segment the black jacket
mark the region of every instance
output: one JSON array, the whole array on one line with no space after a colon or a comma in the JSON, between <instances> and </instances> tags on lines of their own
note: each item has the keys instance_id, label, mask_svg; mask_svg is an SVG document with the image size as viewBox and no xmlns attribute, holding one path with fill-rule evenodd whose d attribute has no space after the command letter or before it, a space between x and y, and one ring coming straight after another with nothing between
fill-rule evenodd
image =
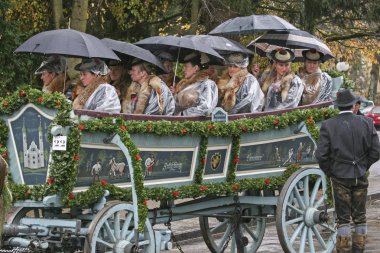
<instances>
[{"instance_id":1,"label":"black jacket","mask_svg":"<svg viewBox=\"0 0 380 253\"><path fill-rule=\"evenodd\" d=\"M328 175L338 178L358 178L363 176L373 163L380 159L380 145L378 136L372 119L364 116L359 116L349 112L344 112L335 117L322 122L316 154L320 168Z\"/></svg>"}]
</instances>

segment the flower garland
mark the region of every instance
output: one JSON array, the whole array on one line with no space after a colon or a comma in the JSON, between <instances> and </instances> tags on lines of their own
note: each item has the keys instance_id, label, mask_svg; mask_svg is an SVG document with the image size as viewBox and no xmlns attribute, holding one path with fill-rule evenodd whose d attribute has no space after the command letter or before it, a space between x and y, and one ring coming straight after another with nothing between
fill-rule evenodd
<instances>
[{"instance_id":1,"label":"flower garland","mask_svg":"<svg viewBox=\"0 0 380 253\"><path fill-rule=\"evenodd\" d=\"M187 198L207 196L222 196L246 190L279 189L287 179L299 166L289 166L281 177L258 178L235 180L236 167L239 161L240 143L241 134L259 132L274 129L281 129L300 122L304 121L314 139L318 138L318 128L314 123L336 115L336 110L328 108L317 109L297 110L279 115L275 115L232 121L227 123L195 122L190 121L182 122L160 121L126 121L121 118L105 118L82 122L78 125L70 120L69 114L72 107L61 94L57 93L52 95L30 88L25 88L17 91L12 95L4 99L0 98L0 114L11 114L25 104L30 103L38 104L50 108L57 109L57 115L53 122L60 125L70 127L70 132L67 139L68 143L66 152L52 151L53 162L50 168L50 173L46 184L32 187L18 184L11 184L14 200L23 200L27 199L40 200L45 196L56 194L60 194L64 205L68 207L83 207L96 203L104 194L104 190L108 190L110 194L109 198L125 201L132 201L132 194L130 189L122 189L105 181L91 185L88 190L77 194L73 194L74 187L77 175L79 161L80 137L82 131L112 133L117 132L128 149L132 160L135 178L135 188L138 196L139 224L139 231L143 230L148 210L146 205L148 198L154 200L171 200L179 198ZM172 188L157 187L153 188L144 188L144 182L141 159L138 149L130 138L130 134L152 134L163 136L175 135L184 137L190 134L201 136L199 147L198 166L195 172L194 184L190 185ZM223 183L212 183L202 184L205 165L208 140L209 136L226 137L232 137L231 157L228 167L227 181ZM6 158L6 141L8 137L8 130L5 126L4 122L0 121L0 151Z\"/></svg>"}]
</instances>

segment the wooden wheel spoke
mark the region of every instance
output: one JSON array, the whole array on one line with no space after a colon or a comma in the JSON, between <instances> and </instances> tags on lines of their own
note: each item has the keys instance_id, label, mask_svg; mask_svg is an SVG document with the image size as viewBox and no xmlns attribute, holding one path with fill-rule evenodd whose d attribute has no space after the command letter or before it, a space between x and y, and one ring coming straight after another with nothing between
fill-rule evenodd
<instances>
[{"instance_id":1,"label":"wooden wheel spoke","mask_svg":"<svg viewBox=\"0 0 380 253\"><path fill-rule=\"evenodd\" d=\"M315 253L314 245L313 234L312 229L310 228L308 228L307 233L308 243L310 251L310 253Z\"/></svg>"},{"instance_id":2,"label":"wooden wheel spoke","mask_svg":"<svg viewBox=\"0 0 380 253\"><path fill-rule=\"evenodd\" d=\"M315 237L316 235L316 238L321 246L324 248L322 249L327 249L327 247L325 242L320 233L316 227L312 227L312 232L313 230Z\"/></svg>"},{"instance_id":3,"label":"wooden wheel spoke","mask_svg":"<svg viewBox=\"0 0 380 253\"><path fill-rule=\"evenodd\" d=\"M228 226L228 222L229 222L227 219L225 220L216 226L210 229L210 232L213 233L216 231L217 231L224 226Z\"/></svg>"},{"instance_id":4,"label":"wooden wheel spoke","mask_svg":"<svg viewBox=\"0 0 380 253\"><path fill-rule=\"evenodd\" d=\"M298 203L302 210L306 209L305 204L301 196L297 187L296 186L293 190L294 193Z\"/></svg>"},{"instance_id":5,"label":"wooden wheel spoke","mask_svg":"<svg viewBox=\"0 0 380 253\"><path fill-rule=\"evenodd\" d=\"M228 226L226 230L218 244L218 248L222 248L224 244L228 238L231 230L232 228L232 226Z\"/></svg>"},{"instance_id":6,"label":"wooden wheel spoke","mask_svg":"<svg viewBox=\"0 0 380 253\"><path fill-rule=\"evenodd\" d=\"M288 203L287 202L287 207L302 215L304 214L304 212L293 205Z\"/></svg>"},{"instance_id":7,"label":"wooden wheel spoke","mask_svg":"<svg viewBox=\"0 0 380 253\"><path fill-rule=\"evenodd\" d=\"M116 212L115 214L114 221L114 227L115 235L116 239L120 240L121 238L120 223L120 212Z\"/></svg>"},{"instance_id":8,"label":"wooden wheel spoke","mask_svg":"<svg viewBox=\"0 0 380 253\"><path fill-rule=\"evenodd\" d=\"M304 183L304 201L306 206L309 206L310 204L309 188L309 176L306 176L303 181Z\"/></svg>"},{"instance_id":9,"label":"wooden wheel spoke","mask_svg":"<svg viewBox=\"0 0 380 253\"><path fill-rule=\"evenodd\" d=\"M314 185L314 187L311 194L310 201L310 206L313 206L318 192L320 189L320 187L322 180L321 176L320 178L319 176Z\"/></svg>"},{"instance_id":10,"label":"wooden wheel spoke","mask_svg":"<svg viewBox=\"0 0 380 253\"><path fill-rule=\"evenodd\" d=\"M258 237L256 233L255 233L251 230L250 229L246 224L242 224L242 228L250 235L250 237L256 241L258 240Z\"/></svg>"},{"instance_id":11,"label":"wooden wheel spoke","mask_svg":"<svg viewBox=\"0 0 380 253\"><path fill-rule=\"evenodd\" d=\"M98 237L96 241L98 245L99 244L105 246L109 248L113 248L113 244L110 243L103 240L104 239L99 238Z\"/></svg>"},{"instance_id":12,"label":"wooden wheel spoke","mask_svg":"<svg viewBox=\"0 0 380 253\"><path fill-rule=\"evenodd\" d=\"M308 229L305 225L302 230L302 232L300 240L300 244L299 253L304 253L305 251L305 247L306 241L307 231Z\"/></svg>"},{"instance_id":13,"label":"wooden wheel spoke","mask_svg":"<svg viewBox=\"0 0 380 253\"><path fill-rule=\"evenodd\" d=\"M116 242L116 238L114 234L114 232L111 228L108 219L104 224L105 231L109 237L111 241L111 242L115 243Z\"/></svg>"},{"instance_id":14,"label":"wooden wheel spoke","mask_svg":"<svg viewBox=\"0 0 380 253\"><path fill-rule=\"evenodd\" d=\"M286 225L291 225L297 223L302 222L304 218L302 217L304 216L302 216L286 221Z\"/></svg>"},{"instance_id":15,"label":"wooden wheel spoke","mask_svg":"<svg viewBox=\"0 0 380 253\"><path fill-rule=\"evenodd\" d=\"M290 242L293 246L294 242L301 231L305 225L304 223L300 223L294 231L293 234L290 239Z\"/></svg>"},{"instance_id":16,"label":"wooden wheel spoke","mask_svg":"<svg viewBox=\"0 0 380 253\"><path fill-rule=\"evenodd\" d=\"M129 232L129 228L131 221L133 217L133 213L129 212L126 217L125 222L124 220L123 226L121 232L121 239L125 238L126 237L128 232Z\"/></svg>"}]
</instances>

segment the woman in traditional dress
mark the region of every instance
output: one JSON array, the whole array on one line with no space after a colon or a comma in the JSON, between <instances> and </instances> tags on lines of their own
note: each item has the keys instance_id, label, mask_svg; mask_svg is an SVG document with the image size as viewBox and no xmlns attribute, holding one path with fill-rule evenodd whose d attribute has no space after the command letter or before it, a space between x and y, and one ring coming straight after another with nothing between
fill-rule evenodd
<instances>
[{"instance_id":1,"label":"woman in traditional dress","mask_svg":"<svg viewBox=\"0 0 380 253\"><path fill-rule=\"evenodd\" d=\"M266 96L265 100L264 111L270 111L278 109L292 108L297 107L301 99L303 90L303 84L300 78L292 72L291 67L291 63L295 57L294 53L288 49L281 48L272 51L269 55L273 61L273 65L270 73L263 79L262 84L262 91Z\"/></svg>"},{"instance_id":2,"label":"woman in traditional dress","mask_svg":"<svg viewBox=\"0 0 380 253\"><path fill-rule=\"evenodd\" d=\"M305 105L312 104L331 100L332 82L332 78L325 72L321 72L320 65L323 60L324 55L320 52L319 52L314 49L302 51L303 56L305 60L304 64L304 68L300 69L299 74L301 79L304 83L304 88L301 105Z\"/></svg>"},{"instance_id":3,"label":"woman in traditional dress","mask_svg":"<svg viewBox=\"0 0 380 253\"><path fill-rule=\"evenodd\" d=\"M218 93L216 83L209 79L208 68L208 64L210 60L206 54L194 52L184 57L184 78L175 86L174 93L176 104L176 113L185 116L206 116L210 115L217 104L218 100Z\"/></svg>"},{"instance_id":4,"label":"woman in traditional dress","mask_svg":"<svg viewBox=\"0 0 380 253\"><path fill-rule=\"evenodd\" d=\"M147 62L140 60L136 58L132 63L132 68L129 73L131 77L132 81L122 101L122 112L129 114L165 115L171 115L174 113L175 105L174 99L168 87L160 78L155 75L153 66Z\"/></svg>"},{"instance_id":5,"label":"woman in traditional dress","mask_svg":"<svg viewBox=\"0 0 380 253\"><path fill-rule=\"evenodd\" d=\"M124 62L120 61L112 60L110 60L107 65L108 66L110 70L109 74L110 80L110 84L114 86L117 92L120 99L125 96L128 85L130 82L128 74L128 69Z\"/></svg>"},{"instance_id":6,"label":"woman in traditional dress","mask_svg":"<svg viewBox=\"0 0 380 253\"><path fill-rule=\"evenodd\" d=\"M66 67L66 61L64 57L60 56L50 56L47 60L42 62L40 66L35 72L36 75L41 75L41 79L43 83L42 91L51 94L54 92L58 92L65 93L70 84L69 76L65 73Z\"/></svg>"},{"instance_id":7,"label":"woman in traditional dress","mask_svg":"<svg viewBox=\"0 0 380 253\"><path fill-rule=\"evenodd\" d=\"M119 99L115 88L107 82L109 70L105 62L99 59L93 59L85 59L79 64L75 66L75 70L80 71L80 79L84 86L84 88L81 92L75 99L73 102L73 109L81 109L99 111L113 113L119 113L121 108Z\"/></svg>"},{"instance_id":8,"label":"woman in traditional dress","mask_svg":"<svg viewBox=\"0 0 380 253\"><path fill-rule=\"evenodd\" d=\"M227 56L228 69L217 82L219 98L219 103L222 108L230 114L245 113L260 111L262 110L264 99L264 95L260 88L258 81L253 75L248 72L247 67L249 63L248 57L240 53L232 53Z\"/></svg>"}]
</instances>

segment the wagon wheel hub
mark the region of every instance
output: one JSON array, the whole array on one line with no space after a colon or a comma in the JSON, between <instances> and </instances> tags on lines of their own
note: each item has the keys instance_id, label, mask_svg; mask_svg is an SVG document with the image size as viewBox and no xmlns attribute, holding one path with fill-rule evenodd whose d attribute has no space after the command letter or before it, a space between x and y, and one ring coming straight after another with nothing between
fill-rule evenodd
<instances>
[{"instance_id":1,"label":"wagon wheel hub","mask_svg":"<svg viewBox=\"0 0 380 253\"><path fill-rule=\"evenodd\" d=\"M327 222L329 218L329 215L323 211L321 211L315 208L311 207L308 207L310 208L307 208L304 214L304 218L305 224L309 227L311 227L315 225L315 224L319 224Z\"/></svg>"},{"instance_id":2,"label":"wagon wheel hub","mask_svg":"<svg viewBox=\"0 0 380 253\"><path fill-rule=\"evenodd\" d=\"M118 253L131 253L135 252L135 245L130 242L126 240L120 240L118 241L117 241L114 247L114 248L113 252Z\"/></svg>"}]
</instances>

